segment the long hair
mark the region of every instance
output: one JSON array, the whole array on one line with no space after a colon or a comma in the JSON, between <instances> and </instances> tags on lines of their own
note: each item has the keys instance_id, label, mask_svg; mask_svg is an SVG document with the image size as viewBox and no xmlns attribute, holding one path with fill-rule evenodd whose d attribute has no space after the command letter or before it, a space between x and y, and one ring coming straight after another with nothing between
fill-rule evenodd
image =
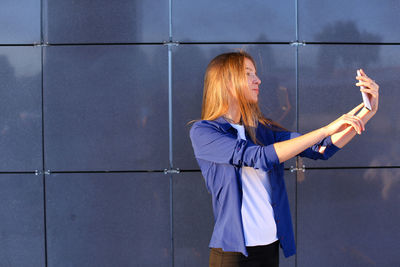
<instances>
[{"instance_id":1,"label":"long hair","mask_svg":"<svg viewBox=\"0 0 400 267\"><path fill-rule=\"evenodd\" d=\"M214 120L221 116L225 115L228 111L229 107L230 90L235 97L240 112L241 120L252 141L256 144L261 144L256 137L256 130L258 123L268 126L276 126L273 128L284 129L280 125L264 117L260 110L257 102L253 103L246 98L244 93L248 86L247 78L245 70L245 58L249 59L256 66L254 59L247 53L243 51L232 52L219 55L212 60L207 67L204 82L203 98L201 120Z\"/></svg>"}]
</instances>

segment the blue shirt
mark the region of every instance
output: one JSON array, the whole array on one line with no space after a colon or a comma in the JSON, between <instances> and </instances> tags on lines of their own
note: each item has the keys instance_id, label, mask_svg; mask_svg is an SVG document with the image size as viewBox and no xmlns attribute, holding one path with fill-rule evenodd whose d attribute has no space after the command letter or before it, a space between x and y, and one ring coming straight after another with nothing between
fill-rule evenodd
<instances>
[{"instance_id":1,"label":"blue shirt","mask_svg":"<svg viewBox=\"0 0 400 267\"><path fill-rule=\"evenodd\" d=\"M256 130L256 137L264 146L254 144L248 136L245 140L237 138L237 131L224 118L221 117L213 121L198 121L194 123L190 131L190 136L195 156L205 179L206 186L212 197L213 209L215 224L209 247L221 248L225 251L236 251L248 256L245 244L241 213L242 194L241 181L241 168L246 166L264 170L269 173L272 192L271 198L277 229L277 234L285 256L288 257L296 253L295 243L287 193L283 176L284 172L284 165L279 163L279 159L273 146L274 143L298 137L299 133L283 131L259 124ZM331 138L327 137L298 155L314 159L327 159L340 149L332 144ZM323 154L318 152L321 146L327 146Z\"/></svg>"}]
</instances>

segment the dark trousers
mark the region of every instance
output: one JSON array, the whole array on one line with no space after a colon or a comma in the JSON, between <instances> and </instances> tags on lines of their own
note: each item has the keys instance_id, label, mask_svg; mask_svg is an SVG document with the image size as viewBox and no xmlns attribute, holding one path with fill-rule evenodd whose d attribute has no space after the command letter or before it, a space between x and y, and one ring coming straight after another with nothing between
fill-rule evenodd
<instances>
[{"instance_id":1,"label":"dark trousers","mask_svg":"<svg viewBox=\"0 0 400 267\"><path fill-rule=\"evenodd\" d=\"M209 267L279 267L279 240L269 245L261 246L247 247L248 257L239 252L225 252L220 248L211 248L210 251Z\"/></svg>"}]
</instances>

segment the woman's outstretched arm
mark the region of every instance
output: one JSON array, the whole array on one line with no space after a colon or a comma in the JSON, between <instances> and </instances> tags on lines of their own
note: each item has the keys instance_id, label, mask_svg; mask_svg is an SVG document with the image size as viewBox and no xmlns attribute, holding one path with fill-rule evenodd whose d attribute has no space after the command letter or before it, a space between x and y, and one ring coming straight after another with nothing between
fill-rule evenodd
<instances>
[{"instance_id":1,"label":"woman's outstretched arm","mask_svg":"<svg viewBox=\"0 0 400 267\"><path fill-rule=\"evenodd\" d=\"M353 115L362 108L362 105L359 105L348 113L343 115L337 119L326 126L308 133L292 139L280 142L274 143L274 147L280 163L284 162L293 157L299 154L308 148L325 138L336 133L341 132L349 127L353 128L356 132L360 134L364 129L364 124L362 120L358 117Z\"/></svg>"}]
</instances>

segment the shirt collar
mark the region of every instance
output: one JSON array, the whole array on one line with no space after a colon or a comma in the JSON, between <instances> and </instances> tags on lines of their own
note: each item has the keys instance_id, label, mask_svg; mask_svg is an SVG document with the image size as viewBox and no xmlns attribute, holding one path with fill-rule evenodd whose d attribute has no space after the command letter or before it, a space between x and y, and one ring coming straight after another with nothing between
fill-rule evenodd
<instances>
[{"instance_id":1,"label":"shirt collar","mask_svg":"<svg viewBox=\"0 0 400 267\"><path fill-rule=\"evenodd\" d=\"M231 128L233 128L231 124L222 116L220 117L218 117L215 121L218 123L222 130L224 130L226 132Z\"/></svg>"}]
</instances>

